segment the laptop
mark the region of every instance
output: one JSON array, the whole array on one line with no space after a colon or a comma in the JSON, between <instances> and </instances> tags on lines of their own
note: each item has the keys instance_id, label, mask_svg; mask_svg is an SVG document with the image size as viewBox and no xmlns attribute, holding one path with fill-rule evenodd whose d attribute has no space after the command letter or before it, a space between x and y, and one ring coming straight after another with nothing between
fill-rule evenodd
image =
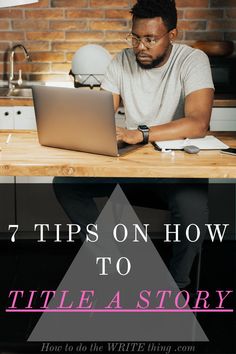
<instances>
[{"instance_id":1,"label":"laptop","mask_svg":"<svg viewBox=\"0 0 236 354\"><path fill-rule=\"evenodd\" d=\"M112 93L103 91L70 88L39 86L32 87L39 142L41 145L58 148L66 149L111 156L119 156L130 151L142 146L141 144L131 145L121 142L117 143L116 136L115 116Z\"/></svg>"}]
</instances>

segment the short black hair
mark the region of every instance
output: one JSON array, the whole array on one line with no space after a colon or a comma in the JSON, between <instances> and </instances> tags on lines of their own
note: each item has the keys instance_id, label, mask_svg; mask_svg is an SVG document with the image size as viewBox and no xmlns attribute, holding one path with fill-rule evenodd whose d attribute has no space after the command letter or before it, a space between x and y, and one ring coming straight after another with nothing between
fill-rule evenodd
<instances>
[{"instance_id":1,"label":"short black hair","mask_svg":"<svg viewBox=\"0 0 236 354\"><path fill-rule=\"evenodd\" d=\"M137 0L137 2L132 8L130 12L133 16L133 20L136 18L144 19L149 18L161 17L168 30L169 31L177 27L177 11L176 7L175 0Z\"/></svg>"}]
</instances>

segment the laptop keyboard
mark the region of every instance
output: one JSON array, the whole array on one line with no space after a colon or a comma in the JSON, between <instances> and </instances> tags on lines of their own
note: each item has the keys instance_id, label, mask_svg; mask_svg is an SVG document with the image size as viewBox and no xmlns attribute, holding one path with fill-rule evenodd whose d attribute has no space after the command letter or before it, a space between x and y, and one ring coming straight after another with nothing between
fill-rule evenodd
<instances>
[{"instance_id":1,"label":"laptop keyboard","mask_svg":"<svg viewBox=\"0 0 236 354\"><path fill-rule=\"evenodd\" d=\"M121 149L127 147L129 144L121 140L119 140L118 142L117 140L117 145L118 149Z\"/></svg>"}]
</instances>

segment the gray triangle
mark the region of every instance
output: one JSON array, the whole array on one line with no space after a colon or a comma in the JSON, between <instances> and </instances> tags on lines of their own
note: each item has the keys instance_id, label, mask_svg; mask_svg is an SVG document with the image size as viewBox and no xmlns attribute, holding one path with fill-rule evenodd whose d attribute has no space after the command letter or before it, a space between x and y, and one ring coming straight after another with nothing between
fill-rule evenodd
<instances>
[{"instance_id":1,"label":"gray triangle","mask_svg":"<svg viewBox=\"0 0 236 354\"><path fill-rule=\"evenodd\" d=\"M141 223L120 187L117 186L101 213L97 221L99 240L95 243L85 242L79 251L57 289L57 295L49 302L49 308L54 309L58 307L62 290L70 290L65 302L68 307L74 300L73 309L79 305L81 290L94 290L95 294L92 305L93 309L104 309L111 301L117 292L120 291L120 305L123 309L136 309L140 291L147 290L151 292L149 309L158 307L159 301L155 298L158 290L171 290L176 293L179 289L174 281L149 237L147 243L139 236L140 242L134 242L134 229L133 224L138 224L143 228ZM209 341L193 313L131 312L111 312L97 313L91 311L84 313L79 312L73 313L43 313L40 319L29 337L28 341L149 341ZM128 236L125 242L119 243L114 240L112 232L116 224L124 224L128 230ZM130 260L131 266L130 273L126 276L118 275L115 264L120 257L126 257ZM96 263L96 257L111 257L113 263L107 268L108 276L99 275L101 268ZM165 304L166 309L173 309L173 301L169 299ZM122 273L127 268L121 267Z\"/></svg>"}]
</instances>

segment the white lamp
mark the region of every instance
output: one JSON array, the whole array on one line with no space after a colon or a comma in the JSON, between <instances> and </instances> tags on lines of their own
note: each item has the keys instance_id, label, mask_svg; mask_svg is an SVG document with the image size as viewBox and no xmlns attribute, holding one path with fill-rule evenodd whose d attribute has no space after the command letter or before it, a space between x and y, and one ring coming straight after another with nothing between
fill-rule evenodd
<instances>
[{"instance_id":1,"label":"white lamp","mask_svg":"<svg viewBox=\"0 0 236 354\"><path fill-rule=\"evenodd\" d=\"M21 5L25 5L38 2L38 0L0 0L0 8L9 7L11 7Z\"/></svg>"},{"instance_id":2,"label":"white lamp","mask_svg":"<svg viewBox=\"0 0 236 354\"><path fill-rule=\"evenodd\" d=\"M75 87L88 86L92 88L100 85L107 67L110 62L112 58L110 54L106 49L99 45L91 44L80 47L73 57L72 62L71 74L73 75L74 79L74 83Z\"/></svg>"}]
</instances>

